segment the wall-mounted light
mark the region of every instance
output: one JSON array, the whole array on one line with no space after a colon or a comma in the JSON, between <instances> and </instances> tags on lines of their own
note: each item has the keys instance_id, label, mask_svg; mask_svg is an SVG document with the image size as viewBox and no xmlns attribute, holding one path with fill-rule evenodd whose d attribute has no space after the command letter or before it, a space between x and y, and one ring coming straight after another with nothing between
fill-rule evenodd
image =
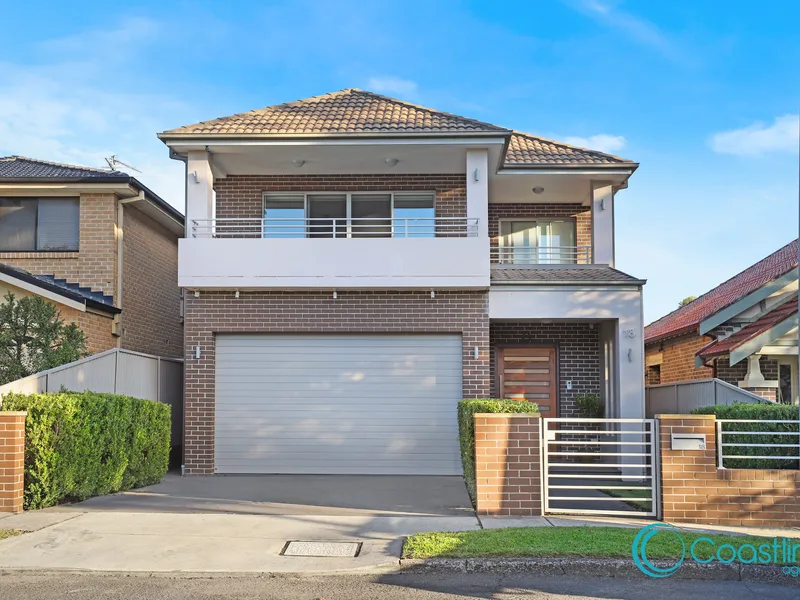
<instances>
[{"instance_id":1,"label":"wall-mounted light","mask_svg":"<svg viewBox=\"0 0 800 600\"><path fill-rule=\"evenodd\" d=\"M195 359L200 359L201 357L201 350L199 345L198 344L195 348L195 353L194 351L195 357Z\"/></svg>"},{"instance_id":2,"label":"wall-mounted light","mask_svg":"<svg viewBox=\"0 0 800 600\"><path fill-rule=\"evenodd\" d=\"M432 289L430 295L433 300L435 297L435 291L433 290Z\"/></svg>"},{"instance_id":3,"label":"wall-mounted light","mask_svg":"<svg viewBox=\"0 0 800 600\"><path fill-rule=\"evenodd\" d=\"M235 292L235 298L238 299L240 298L240 293L237 289Z\"/></svg>"},{"instance_id":4,"label":"wall-mounted light","mask_svg":"<svg viewBox=\"0 0 800 600\"><path fill-rule=\"evenodd\" d=\"M544 188L542 187L537 187L539 186L532 188L533 193L537 195L539 195L543 193L544 192Z\"/></svg>"},{"instance_id":5,"label":"wall-mounted light","mask_svg":"<svg viewBox=\"0 0 800 600\"><path fill-rule=\"evenodd\" d=\"M474 181L477 182L480 180L480 173L478 168L474 169L473 176Z\"/></svg>"},{"instance_id":6,"label":"wall-mounted light","mask_svg":"<svg viewBox=\"0 0 800 600\"><path fill-rule=\"evenodd\" d=\"M189 173L190 176L193 180L195 184L198 184L199 182L199 177L197 173L197 171L193 171Z\"/></svg>"},{"instance_id":7,"label":"wall-mounted light","mask_svg":"<svg viewBox=\"0 0 800 600\"><path fill-rule=\"evenodd\" d=\"M298 168L303 166L306 162L305 160L301 159L294 159L292 162L293 165Z\"/></svg>"},{"instance_id":8,"label":"wall-mounted light","mask_svg":"<svg viewBox=\"0 0 800 600\"><path fill-rule=\"evenodd\" d=\"M478 346L474 346L473 353L474 359L476 359L476 361L479 357L479 348Z\"/></svg>"},{"instance_id":9,"label":"wall-mounted light","mask_svg":"<svg viewBox=\"0 0 800 600\"><path fill-rule=\"evenodd\" d=\"M200 292L199 290L195 290L194 292L194 296L195 298L199 298L200 296Z\"/></svg>"},{"instance_id":10,"label":"wall-mounted light","mask_svg":"<svg viewBox=\"0 0 800 600\"><path fill-rule=\"evenodd\" d=\"M333 291L332 296L332 297L335 301L338 297L338 295L336 291Z\"/></svg>"},{"instance_id":11,"label":"wall-mounted light","mask_svg":"<svg viewBox=\"0 0 800 600\"><path fill-rule=\"evenodd\" d=\"M605 210L605 199L601 199L600 204L600 210Z\"/></svg>"},{"instance_id":12,"label":"wall-mounted light","mask_svg":"<svg viewBox=\"0 0 800 600\"><path fill-rule=\"evenodd\" d=\"M629 362L633 362L633 358L632 356L633 354L633 350L629 348L627 354Z\"/></svg>"},{"instance_id":13,"label":"wall-mounted light","mask_svg":"<svg viewBox=\"0 0 800 600\"><path fill-rule=\"evenodd\" d=\"M385 163L390 167L393 167L397 165L399 161L397 158L389 158L385 159Z\"/></svg>"}]
</instances>

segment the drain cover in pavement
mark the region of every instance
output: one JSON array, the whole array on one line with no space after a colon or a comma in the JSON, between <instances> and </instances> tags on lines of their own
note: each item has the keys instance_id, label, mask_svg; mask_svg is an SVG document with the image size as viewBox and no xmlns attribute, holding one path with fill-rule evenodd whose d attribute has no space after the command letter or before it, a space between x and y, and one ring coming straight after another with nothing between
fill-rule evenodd
<instances>
[{"instance_id":1,"label":"drain cover in pavement","mask_svg":"<svg viewBox=\"0 0 800 600\"><path fill-rule=\"evenodd\" d=\"M323 557L356 557L360 551L361 543L353 542L331 542L309 541L290 541L286 545L281 555L288 556Z\"/></svg>"}]
</instances>

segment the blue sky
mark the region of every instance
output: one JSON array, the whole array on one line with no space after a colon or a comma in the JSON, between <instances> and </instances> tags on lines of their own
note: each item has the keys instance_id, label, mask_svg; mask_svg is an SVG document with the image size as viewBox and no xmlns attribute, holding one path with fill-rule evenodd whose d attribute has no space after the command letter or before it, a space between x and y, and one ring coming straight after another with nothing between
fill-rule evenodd
<instances>
[{"instance_id":1,"label":"blue sky","mask_svg":"<svg viewBox=\"0 0 800 600\"><path fill-rule=\"evenodd\" d=\"M627 189L616 196L617 267L650 281L645 289L645 317L648 322L673 309L681 298L702 293L798 236L798 109L800 102L800 5L790 0L753 2L685 0L655 3L614 0L544 0L517 2L324 2L106 2L17 2L4 6L4 52L0 53L0 152L103 167L103 157L115 154L144 172L138 176L176 206L182 205L182 167L169 159L156 131L348 87L363 88L508 127L609 151L642 163Z\"/></svg>"}]
</instances>

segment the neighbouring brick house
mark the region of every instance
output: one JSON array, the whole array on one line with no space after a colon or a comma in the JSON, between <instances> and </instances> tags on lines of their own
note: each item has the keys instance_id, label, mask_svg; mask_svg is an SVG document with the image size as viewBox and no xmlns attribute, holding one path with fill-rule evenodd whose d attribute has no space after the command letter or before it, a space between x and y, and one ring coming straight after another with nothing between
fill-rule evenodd
<instances>
[{"instance_id":1,"label":"neighbouring brick house","mask_svg":"<svg viewBox=\"0 0 800 600\"><path fill-rule=\"evenodd\" d=\"M86 335L88 352L92 354L114 348L122 348L145 353L173 357L182 355L183 337L180 290L177 285L178 240L183 234L183 215L134 178L122 172L65 165L17 156L0 158L0 296L10 292L19 297L32 294L39 295L56 304L64 320L77 323Z\"/></svg>"},{"instance_id":2,"label":"neighbouring brick house","mask_svg":"<svg viewBox=\"0 0 800 600\"><path fill-rule=\"evenodd\" d=\"M179 284L185 291L185 473L247 473L460 474L455 403L461 398L500 396L539 403L543 416L575 416L577 395L597 394L604 400L608 417L641 418L644 412L644 354L640 280L614 269L614 200L638 165L626 159L533 136L359 90L345 90L159 133L173 157L186 162L188 228L179 245Z\"/></svg>"},{"instance_id":3,"label":"neighbouring brick house","mask_svg":"<svg viewBox=\"0 0 800 600\"><path fill-rule=\"evenodd\" d=\"M645 327L646 377L648 386L710 378L716 378L751 391L772 400L798 403L797 289L798 277L798 244L795 240L702 296Z\"/></svg>"}]
</instances>

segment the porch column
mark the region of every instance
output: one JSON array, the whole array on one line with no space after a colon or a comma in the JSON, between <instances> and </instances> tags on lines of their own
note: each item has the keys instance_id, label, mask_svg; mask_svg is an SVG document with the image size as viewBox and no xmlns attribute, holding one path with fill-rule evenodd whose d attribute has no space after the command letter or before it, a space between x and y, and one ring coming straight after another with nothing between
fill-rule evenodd
<instances>
[{"instance_id":1,"label":"porch column","mask_svg":"<svg viewBox=\"0 0 800 600\"><path fill-rule=\"evenodd\" d=\"M488 149L468 149L466 157L466 208L467 218L478 218L478 237L488 238Z\"/></svg>"},{"instance_id":2,"label":"porch column","mask_svg":"<svg viewBox=\"0 0 800 600\"><path fill-rule=\"evenodd\" d=\"M607 264L614 267L614 213L613 206L614 194L611 182L600 182L592 181L592 208L591 212L592 220L592 262L598 264Z\"/></svg>"},{"instance_id":3,"label":"porch column","mask_svg":"<svg viewBox=\"0 0 800 600\"><path fill-rule=\"evenodd\" d=\"M738 382L739 387L748 391L752 392L769 400L777 401L777 392L779 385L779 381L775 380L766 380L761 371L760 362L761 355L754 354L748 357L747 370L744 380Z\"/></svg>"},{"instance_id":4,"label":"porch column","mask_svg":"<svg viewBox=\"0 0 800 600\"><path fill-rule=\"evenodd\" d=\"M623 304L624 311L618 318L615 343L617 369L616 386L619 397L619 418L627 418L640 419L645 417L644 410L644 395L645 381L642 299L640 292Z\"/></svg>"},{"instance_id":5,"label":"porch column","mask_svg":"<svg viewBox=\"0 0 800 600\"><path fill-rule=\"evenodd\" d=\"M186 228L185 237L192 237L193 220L214 218L214 199L213 184L214 180L211 168L210 157L206 151L192 151L188 153L187 168L186 197Z\"/></svg>"}]
</instances>

